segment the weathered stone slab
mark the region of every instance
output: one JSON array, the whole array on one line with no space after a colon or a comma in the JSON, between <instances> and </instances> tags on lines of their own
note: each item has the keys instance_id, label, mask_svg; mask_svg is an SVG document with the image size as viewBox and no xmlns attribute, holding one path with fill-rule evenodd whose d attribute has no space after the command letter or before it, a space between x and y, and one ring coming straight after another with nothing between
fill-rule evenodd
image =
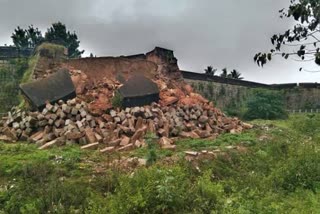
<instances>
[{"instance_id":1,"label":"weathered stone slab","mask_svg":"<svg viewBox=\"0 0 320 214\"><path fill-rule=\"evenodd\" d=\"M68 70L61 70L44 79L38 80L33 82L20 85L20 88L22 92L30 102L32 106L36 109L43 109L46 105L47 101L51 103L56 102L60 100L66 100L74 98L76 96L75 89Z\"/></svg>"}]
</instances>

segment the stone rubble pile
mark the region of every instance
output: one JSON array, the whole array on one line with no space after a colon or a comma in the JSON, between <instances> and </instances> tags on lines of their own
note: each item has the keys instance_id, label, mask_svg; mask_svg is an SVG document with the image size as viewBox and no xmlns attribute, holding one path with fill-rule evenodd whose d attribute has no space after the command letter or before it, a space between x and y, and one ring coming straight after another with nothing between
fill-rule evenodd
<instances>
[{"instance_id":1,"label":"stone rubble pile","mask_svg":"<svg viewBox=\"0 0 320 214\"><path fill-rule=\"evenodd\" d=\"M147 134L151 133L159 139L158 144L164 149L175 149L174 142L176 138L200 138L213 139L221 133L239 133L244 129L248 129L252 126L242 122L236 118L230 118L223 114L220 110L215 108L211 102L193 91L192 87L185 83L172 51L161 48L156 48L151 52L147 53L142 59L116 58L102 58L74 60L59 65L45 66L40 70L46 74L52 73L48 69L54 71L61 69L68 69L74 86L75 93L77 98L66 101L60 101L54 104L47 103L45 108L40 112L33 112L13 107L6 117L0 119L0 141L14 142L19 141L26 141L37 144L41 150L66 144L80 144L82 149L98 149L104 153L110 153L116 151L126 151L146 145L145 139ZM159 102L147 106L118 109L113 108L113 100L119 88L131 77L138 74L142 75L156 83L159 89ZM40 64L46 64L48 59L44 59ZM149 97L141 91L142 97ZM39 78L46 77L39 74ZM56 99L43 99L45 100L57 100Z\"/></svg>"},{"instance_id":2,"label":"stone rubble pile","mask_svg":"<svg viewBox=\"0 0 320 214\"><path fill-rule=\"evenodd\" d=\"M100 149L101 152L108 153L115 151L126 151L147 145L144 140L147 133L152 133L159 138L159 145L164 149L175 149L174 140L175 137L184 138L208 138L213 139L218 135L225 132L234 133L239 133L244 129L251 128L251 126L242 122L236 118L228 118L219 110L213 107L210 103L193 105L181 105L177 104L168 106L161 106L160 104L154 103L149 106L120 109L112 109L107 113L97 116L91 115L87 103L78 98L75 98L66 102L60 101L54 104L47 103L46 107L40 112L34 112L24 111L14 107L0 123L0 140L12 142L15 141L28 141L37 144L40 149L46 149L56 145L73 144L80 144L82 149Z\"/></svg>"}]
</instances>

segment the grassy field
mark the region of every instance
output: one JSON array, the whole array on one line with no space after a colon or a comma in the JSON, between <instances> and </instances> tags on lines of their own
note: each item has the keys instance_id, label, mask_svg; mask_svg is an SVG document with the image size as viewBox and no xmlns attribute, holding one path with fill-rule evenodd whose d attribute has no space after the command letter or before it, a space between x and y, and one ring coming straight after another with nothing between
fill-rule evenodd
<instances>
[{"instance_id":1,"label":"grassy field","mask_svg":"<svg viewBox=\"0 0 320 214\"><path fill-rule=\"evenodd\" d=\"M68 146L40 152L35 146L26 143L12 144L0 143L0 213L300 213L320 213L320 157L319 153L320 145L320 116L314 115L291 116L288 120L270 121L253 121L255 128L238 135L226 134L222 135L213 141L203 140L185 140L177 142L177 148L175 152L161 150L150 140L148 147L130 152L110 156L94 151L81 151L78 146ZM221 151L214 160L210 159L203 159L191 161L186 161L184 151L188 150L194 151L209 150ZM117 160L133 157L143 158L148 161L148 166L113 164Z\"/></svg>"}]
</instances>

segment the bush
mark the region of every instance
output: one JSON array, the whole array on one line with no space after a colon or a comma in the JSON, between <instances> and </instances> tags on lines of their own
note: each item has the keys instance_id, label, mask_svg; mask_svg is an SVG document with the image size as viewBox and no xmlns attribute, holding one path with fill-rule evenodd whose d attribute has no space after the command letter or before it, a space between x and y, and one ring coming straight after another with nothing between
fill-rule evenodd
<instances>
[{"instance_id":1,"label":"bush","mask_svg":"<svg viewBox=\"0 0 320 214\"><path fill-rule=\"evenodd\" d=\"M186 172L181 167L176 167L160 169L156 167L152 167L148 169L141 169L131 177L125 176L121 176L119 179L119 185L117 186L115 194L109 195L108 199L109 213L176 213L185 209L187 204L188 198L187 190L191 187L188 181Z\"/></svg>"},{"instance_id":2,"label":"bush","mask_svg":"<svg viewBox=\"0 0 320 214\"><path fill-rule=\"evenodd\" d=\"M306 189L311 190L316 193L316 190L320 183L320 171L319 162L320 160L319 155L313 152L313 154L309 154L305 156L295 158L290 161L284 168L282 177L283 181L281 184L282 188L288 191L294 192L298 187Z\"/></svg>"},{"instance_id":3,"label":"bush","mask_svg":"<svg viewBox=\"0 0 320 214\"><path fill-rule=\"evenodd\" d=\"M147 144L148 151L147 156L147 165L149 166L153 164L157 161L156 147L156 142L157 136L151 133L147 133L149 134L145 137L145 140Z\"/></svg>"},{"instance_id":4,"label":"bush","mask_svg":"<svg viewBox=\"0 0 320 214\"><path fill-rule=\"evenodd\" d=\"M320 115L310 114L306 115L308 116L302 115L298 115L293 117L291 122L290 125L293 129L297 131L301 134L304 134L308 136L314 137L319 133L320 129Z\"/></svg>"},{"instance_id":5,"label":"bush","mask_svg":"<svg viewBox=\"0 0 320 214\"><path fill-rule=\"evenodd\" d=\"M121 108L123 104L123 98L119 92L117 91L111 101L113 107L116 108Z\"/></svg>"},{"instance_id":6,"label":"bush","mask_svg":"<svg viewBox=\"0 0 320 214\"><path fill-rule=\"evenodd\" d=\"M247 103L247 110L244 116L245 119L250 119L248 120L257 119L267 119L271 120L278 119L284 119L288 117L288 115L286 111L285 112L284 100L283 96L281 92L274 91L262 89L258 89L253 91L253 94L249 99Z\"/></svg>"}]
</instances>

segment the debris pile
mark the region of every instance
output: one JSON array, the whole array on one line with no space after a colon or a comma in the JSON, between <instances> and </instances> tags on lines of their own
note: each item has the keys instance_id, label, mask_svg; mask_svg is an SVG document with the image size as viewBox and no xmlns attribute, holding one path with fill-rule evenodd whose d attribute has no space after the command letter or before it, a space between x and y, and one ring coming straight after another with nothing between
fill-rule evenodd
<instances>
[{"instance_id":1,"label":"debris pile","mask_svg":"<svg viewBox=\"0 0 320 214\"><path fill-rule=\"evenodd\" d=\"M77 98L66 102L60 101L54 104L47 103L45 108L40 112L32 112L24 111L14 107L2 121L3 126L0 130L0 140L9 141L28 141L36 144L42 149L50 148L55 145L72 144L77 144L81 145L83 149L100 148L101 152L124 151L133 149L137 147L145 146L144 138L147 133L152 133L159 137L159 143L162 148L167 149L176 149L172 137L191 138L214 138L219 134L226 132L237 133L246 128L250 128L248 125L235 118L229 118L209 104L185 105L175 105L165 106L155 103L149 106L110 110L109 112L97 117L90 114L87 103Z\"/></svg>"},{"instance_id":2,"label":"debris pile","mask_svg":"<svg viewBox=\"0 0 320 214\"><path fill-rule=\"evenodd\" d=\"M212 103L193 91L192 87L184 82L172 51L159 48L148 53L141 58L130 58L126 57L112 58L92 58L71 60L60 69L65 69L44 79L39 79L29 84L33 93L25 93L29 99L33 101L38 111L25 111L14 107L0 122L0 140L9 142L18 141L27 141L37 144L41 150L55 145L72 144L80 144L82 149L98 149L105 154L115 151L125 151L146 145L144 140L147 133L152 133L158 137L161 148L166 149L175 149L174 142L176 138L206 138L213 139L221 133L239 133L244 129L251 128L250 124L246 124L235 118L230 118L214 107ZM68 90L61 86L62 81L55 79L55 83L48 93L39 93L53 82L47 81L60 74L68 77ZM121 94L125 105L120 108L112 105L118 91ZM70 99L69 94L76 95L75 99ZM55 90L62 92L57 94Z\"/></svg>"}]
</instances>

